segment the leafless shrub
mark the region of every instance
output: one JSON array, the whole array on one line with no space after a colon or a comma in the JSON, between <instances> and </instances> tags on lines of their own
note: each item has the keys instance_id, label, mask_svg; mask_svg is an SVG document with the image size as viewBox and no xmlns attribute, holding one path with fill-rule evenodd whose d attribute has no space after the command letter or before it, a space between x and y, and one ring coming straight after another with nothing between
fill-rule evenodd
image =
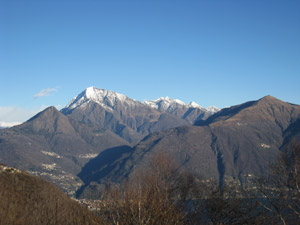
<instances>
[{"instance_id":1,"label":"leafless shrub","mask_svg":"<svg viewBox=\"0 0 300 225\"><path fill-rule=\"evenodd\" d=\"M294 143L289 146L288 150L280 155L275 163L271 165L271 170L270 175L268 178L260 180L259 185L259 189L261 196L262 201L259 201L260 204L265 210L273 215L273 223L280 224L298 224L300 220L300 146Z\"/></svg>"},{"instance_id":2,"label":"leafless shrub","mask_svg":"<svg viewBox=\"0 0 300 225\"><path fill-rule=\"evenodd\" d=\"M128 182L124 182L121 186L111 186L106 189L101 202L99 213L101 218L112 224L140 224L138 225L147 224L152 225L156 224L175 225L185 224L186 213L183 209L183 201L187 199L194 179L179 172L177 164L172 161L169 156L162 154L157 155L151 160L150 167L145 170L138 170L132 178Z\"/></svg>"}]
</instances>

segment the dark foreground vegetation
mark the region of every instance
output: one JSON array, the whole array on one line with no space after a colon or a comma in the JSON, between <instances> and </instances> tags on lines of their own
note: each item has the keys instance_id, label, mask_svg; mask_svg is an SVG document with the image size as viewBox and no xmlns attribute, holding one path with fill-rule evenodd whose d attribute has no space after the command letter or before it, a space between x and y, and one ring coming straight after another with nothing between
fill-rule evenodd
<instances>
[{"instance_id":1,"label":"dark foreground vegetation","mask_svg":"<svg viewBox=\"0 0 300 225\"><path fill-rule=\"evenodd\" d=\"M270 175L263 179L258 180L254 188L248 189L239 185L228 183L221 187L209 180L203 180L197 179L190 174L180 170L178 165L172 161L168 155L160 154L153 157L149 167L144 170L137 171L131 178L120 185L111 184L102 192L101 197L93 213L80 205L61 192L57 187L42 179L8 167L0 166L0 224L50 224L71 224L136 225L191 225L214 224L218 225L227 224L300 224L300 146L294 146L280 156L270 169Z\"/></svg>"},{"instance_id":2,"label":"dark foreground vegetation","mask_svg":"<svg viewBox=\"0 0 300 225\"><path fill-rule=\"evenodd\" d=\"M101 224L99 219L85 208L75 201L70 199L67 195L63 193L54 185L39 177L33 176L13 168L7 167L3 165L0 165L0 225L56 225L60 224L64 225L73 224L83 225L88 224Z\"/></svg>"},{"instance_id":3,"label":"dark foreground vegetation","mask_svg":"<svg viewBox=\"0 0 300 225\"><path fill-rule=\"evenodd\" d=\"M143 171L138 171L129 181L125 182L121 185L108 185L102 196L101 201L99 201L97 213L104 224L122 224L126 225L133 224L161 224L172 225L223 224L300 224L300 147L297 146L279 156L278 160L271 166L271 171L269 177L257 181L255 188L250 189L232 184L226 184L222 188L210 181L198 180L189 174L179 171L177 164L171 161L169 156L161 154L154 157L149 168Z\"/></svg>"}]
</instances>

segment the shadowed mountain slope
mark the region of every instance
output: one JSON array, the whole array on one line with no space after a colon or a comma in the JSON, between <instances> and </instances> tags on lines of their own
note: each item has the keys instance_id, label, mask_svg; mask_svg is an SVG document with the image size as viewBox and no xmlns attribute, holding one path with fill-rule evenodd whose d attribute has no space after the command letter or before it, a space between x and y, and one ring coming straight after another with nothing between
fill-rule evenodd
<instances>
[{"instance_id":1,"label":"shadowed mountain slope","mask_svg":"<svg viewBox=\"0 0 300 225\"><path fill-rule=\"evenodd\" d=\"M186 126L170 129L166 131L151 134L134 147L132 151L125 156L123 155L118 159L118 163L114 162L114 169L111 169L105 176L97 177L90 174L104 174L105 163L101 162L90 171L84 170L89 167L89 162L79 175L86 184L94 182L100 183L106 179L111 179L115 182L120 182L124 177L128 177L134 170L147 164L152 156L159 152L165 152L172 156L181 166L181 168L187 170L197 176L207 178L213 178L222 184L226 180L234 178L239 179L242 183L246 182L252 177L267 174L270 162L274 161L287 138L293 136L299 125L300 111L300 106L287 103L279 100L271 96L267 96L257 101L252 101L236 106L224 109L207 119L205 123L201 122L199 126ZM90 162L97 165L97 157Z\"/></svg>"},{"instance_id":2,"label":"shadowed mountain slope","mask_svg":"<svg viewBox=\"0 0 300 225\"><path fill-rule=\"evenodd\" d=\"M71 121L63 114L53 107L49 107L23 124L9 129L0 130L0 162L15 167L45 176L53 182L57 184L68 192L80 185L81 181L76 179L76 175L81 169L84 164L91 158L96 157L98 153L105 149L120 145L125 145L128 143L110 131L105 131L95 126L82 124L75 121Z\"/></svg>"},{"instance_id":3,"label":"shadowed mountain slope","mask_svg":"<svg viewBox=\"0 0 300 225\"><path fill-rule=\"evenodd\" d=\"M118 146L125 146L134 144L150 133L193 123L196 118L203 117L216 111L218 109L207 110L195 104L188 105L177 100L167 99L162 100L159 104L168 107L164 108L156 108L156 102L152 102L152 105L140 102L118 93L106 90L90 87L81 93L70 102L65 108L59 111L53 107L49 107L21 125L6 129L0 129L0 161L14 167L29 171L34 174L38 174L46 177L70 194L81 185L81 181L76 175L89 160L95 157L104 150L114 148Z\"/></svg>"}]
</instances>

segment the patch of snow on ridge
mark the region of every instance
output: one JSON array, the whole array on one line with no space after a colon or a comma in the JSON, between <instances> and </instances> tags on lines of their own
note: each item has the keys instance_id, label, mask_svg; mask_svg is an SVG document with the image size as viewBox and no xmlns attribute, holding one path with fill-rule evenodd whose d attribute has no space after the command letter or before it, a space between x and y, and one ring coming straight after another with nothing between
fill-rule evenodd
<instances>
[{"instance_id":1,"label":"patch of snow on ridge","mask_svg":"<svg viewBox=\"0 0 300 225\"><path fill-rule=\"evenodd\" d=\"M103 89L99 89L95 87L89 87L73 99L63 110L72 110L79 107L83 108L91 101L100 105L107 110L114 111L120 104L129 106L134 107L140 104L143 104L154 109L158 110L162 112L173 112L178 109L187 109L192 108L199 109L203 111L207 111L209 114L213 114L221 110L214 106L211 106L207 108L204 108L195 102L191 102L188 104L178 99L173 99L169 97L162 97L155 100L140 102L136 100L130 98L123 94L121 94L108 90Z\"/></svg>"},{"instance_id":2,"label":"patch of snow on ridge","mask_svg":"<svg viewBox=\"0 0 300 225\"><path fill-rule=\"evenodd\" d=\"M176 99L172 99L168 97L162 97L155 100L149 101L144 101L144 105L145 104L151 107L157 109L161 111L171 111L179 107L194 108L200 109L205 111L205 109L208 113L213 114L221 110L215 106L211 106L207 108L204 108L195 102L194 101L187 104L180 100Z\"/></svg>"},{"instance_id":3,"label":"patch of snow on ridge","mask_svg":"<svg viewBox=\"0 0 300 225\"><path fill-rule=\"evenodd\" d=\"M0 121L0 128L7 128L12 127L18 125L22 124L20 123L22 122L8 122Z\"/></svg>"},{"instance_id":4,"label":"patch of snow on ridge","mask_svg":"<svg viewBox=\"0 0 300 225\"><path fill-rule=\"evenodd\" d=\"M92 101L98 104L107 109L112 110L112 109L116 104L117 103L122 103L127 102L125 103L130 104L137 101L129 98L123 94L121 94L111 91L103 89L99 89L94 87L90 87L84 90L84 91L74 98L72 100L65 108L66 109L74 109L78 107L83 106L84 108L84 104L88 103L88 102Z\"/></svg>"},{"instance_id":5,"label":"patch of snow on ridge","mask_svg":"<svg viewBox=\"0 0 300 225\"><path fill-rule=\"evenodd\" d=\"M158 104L157 106L154 102L150 101L144 101L144 105L145 104L150 107L156 109L158 109Z\"/></svg>"},{"instance_id":6,"label":"patch of snow on ridge","mask_svg":"<svg viewBox=\"0 0 300 225\"><path fill-rule=\"evenodd\" d=\"M171 106L180 105L185 106L186 104L180 100L176 99L172 99L168 97L162 97L160 98L155 100L147 101L146 101L143 103L153 108L159 109L161 110L165 110L169 108Z\"/></svg>"},{"instance_id":7,"label":"patch of snow on ridge","mask_svg":"<svg viewBox=\"0 0 300 225\"><path fill-rule=\"evenodd\" d=\"M125 95L121 94L111 91L102 89L98 89L94 87L90 87L86 89L86 97L89 99L99 103L102 103L105 99L111 101L109 102L113 103L117 101L121 101L121 102L125 101L127 97Z\"/></svg>"},{"instance_id":8,"label":"patch of snow on ridge","mask_svg":"<svg viewBox=\"0 0 300 225\"><path fill-rule=\"evenodd\" d=\"M178 99L172 99L167 96L166 97L162 97L158 99L153 101L154 102L159 102L163 101L170 104L175 103L182 105L186 105L184 102Z\"/></svg>"},{"instance_id":9,"label":"patch of snow on ridge","mask_svg":"<svg viewBox=\"0 0 300 225\"><path fill-rule=\"evenodd\" d=\"M206 109L206 110L212 113L215 113L221 110L215 106L211 106L207 108Z\"/></svg>"},{"instance_id":10,"label":"patch of snow on ridge","mask_svg":"<svg viewBox=\"0 0 300 225\"><path fill-rule=\"evenodd\" d=\"M189 102L189 106L193 108L202 108L200 105L195 102L191 102L190 104Z\"/></svg>"},{"instance_id":11,"label":"patch of snow on ridge","mask_svg":"<svg viewBox=\"0 0 300 225\"><path fill-rule=\"evenodd\" d=\"M204 109L204 108L195 102L190 102L192 103L187 104L180 100L176 99L172 99L168 97L162 97L155 100L150 101L146 101L143 103L153 108L157 109L161 111L168 111L173 110L179 107L194 108Z\"/></svg>"}]
</instances>

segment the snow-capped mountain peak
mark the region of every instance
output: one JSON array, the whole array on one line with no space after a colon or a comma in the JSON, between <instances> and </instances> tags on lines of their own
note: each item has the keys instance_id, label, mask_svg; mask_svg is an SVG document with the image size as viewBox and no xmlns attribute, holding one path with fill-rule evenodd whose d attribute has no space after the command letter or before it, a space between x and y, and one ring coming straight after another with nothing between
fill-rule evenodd
<instances>
[{"instance_id":1,"label":"snow-capped mountain peak","mask_svg":"<svg viewBox=\"0 0 300 225\"><path fill-rule=\"evenodd\" d=\"M131 99L124 95L108 90L103 89L99 89L95 87L90 87L84 90L84 91L74 98L71 101L65 108L66 109L74 109L81 106L84 106L91 101L100 105L107 109L112 110L116 104L117 103L122 103L126 101L128 103L133 102L136 100Z\"/></svg>"},{"instance_id":2,"label":"snow-capped mountain peak","mask_svg":"<svg viewBox=\"0 0 300 225\"><path fill-rule=\"evenodd\" d=\"M209 107L208 107L205 109L213 114L221 110L215 106L211 106Z\"/></svg>"},{"instance_id":3,"label":"snow-capped mountain peak","mask_svg":"<svg viewBox=\"0 0 300 225\"><path fill-rule=\"evenodd\" d=\"M182 101L177 99L172 99L167 96L166 97L162 97L156 100L156 101L160 102L158 101L162 101L170 103L170 104L175 103L180 105L184 105L186 104Z\"/></svg>"},{"instance_id":4,"label":"snow-capped mountain peak","mask_svg":"<svg viewBox=\"0 0 300 225\"><path fill-rule=\"evenodd\" d=\"M192 108L202 108L200 109L204 108L194 102L187 104L180 100L170 98L167 96L168 97L163 97L156 99L158 100L147 101L143 102L147 105L153 108L155 108L159 110L160 111L165 111L174 110L174 109L179 107Z\"/></svg>"},{"instance_id":5,"label":"snow-capped mountain peak","mask_svg":"<svg viewBox=\"0 0 300 225\"><path fill-rule=\"evenodd\" d=\"M79 107L85 107L88 103L92 102L97 104L103 107L104 109L112 111L118 107L121 107L125 105L130 107L134 107L137 105L145 105L161 112L167 112L172 113L179 109L182 110L187 110L190 108L197 109L208 112L210 115L220 110L217 107L213 106L206 108L206 109L201 106L195 102L192 102L187 104L182 101L177 99L173 99L169 97L162 97L155 100L148 101L144 101L144 104L138 101L130 98L122 94L117 93L109 90L101 89L94 87L89 87L82 92L77 96L70 101L70 102L62 111L72 110Z\"/></svg>"},{"instance_id":6,"label":"snow-capped mountain peak","mask_svg":"<svg viewBox=\"0 0 300 225\"><path fill-rule=\"evenodd\" d=\"M99 103L100 103L104 102L102 101L108 99L114 101L125 101L127 97L125 95L121 94L111 91L103 89L99 89L94 87L90 87L85 90L85 96L89 99Z\"/></svg>"},{"instance_id":7,"label":"snow-capped mountain peak","mask_svg":"<svg viewBox=\"0 0 300 225\"><path fill-rule=\"evenodd\" d=\"M183 102L177 99L172 99L167 96L168 97L162 97L155 100L150 101L146 101L143 103L151 107L159 110L160 111L167 111L171 109L175 108L179 106L183 106L187 105Z\"/></svg>"},{"instance_id":8,"label":"snow-capped mountain peak","mask_svg":"<svg viewBox=\"0 0 300 225\"><path fill-rule=\"evenodd\" d=\"M200 105L193 101L194 102L190 102L189 105L190 107L195 108L202 108Z\"/></svg>"},{"instance_id":9,"label":"snow-capped mountain peak","mask_svg":"<svg viewBox=\"0 0 300 225\"><path fill-rule=\"evenodd\" d=\"M188 104L183 102L183 101L177 99L173 99L168 97L161 97L156 100L148 101L144 101L144 105L145 104L160 111L165 111L170 112L175 110L178 108L192 108L199 109L205 111L206 111L211 114L218 112L219 110L221 110L214 106L211 106L207 108L205 108L193 101Z\"/></svg>"}]
</instances>

